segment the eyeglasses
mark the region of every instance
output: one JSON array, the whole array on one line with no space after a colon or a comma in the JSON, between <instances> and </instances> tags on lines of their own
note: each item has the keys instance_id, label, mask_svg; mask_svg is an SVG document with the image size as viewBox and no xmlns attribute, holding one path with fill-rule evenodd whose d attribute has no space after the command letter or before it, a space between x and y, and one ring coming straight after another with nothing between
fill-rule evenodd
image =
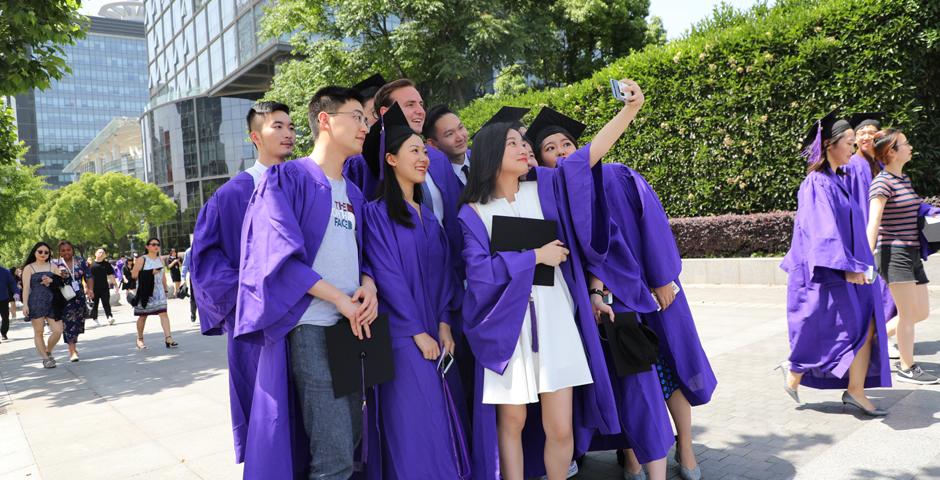
<instances>
[{"instance_id":1,"label":"eyeglasses","mask_svg":"<svg viewBox=\"0 0 940 480\"><path fill-rule=\"evenodd\" d=\"M365 116L361 112L356 111L352 112L326 112L327 114L332 115L350 115L355 120L364 126L368 126Z\"/></svg>"}]
</instances>

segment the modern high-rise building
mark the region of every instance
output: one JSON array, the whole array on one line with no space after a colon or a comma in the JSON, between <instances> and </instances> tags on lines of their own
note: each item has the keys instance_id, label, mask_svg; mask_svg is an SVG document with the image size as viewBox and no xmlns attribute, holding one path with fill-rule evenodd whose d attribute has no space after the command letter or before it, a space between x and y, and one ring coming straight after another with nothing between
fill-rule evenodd
<instances>
[{"instance_id":1,"label":"modern high-rise building","mask_svg":"<svg viewBox=\"0 0 940 480\"><path fill-rule=\"evenodd\" d=\"M141 131L138 117L117 117L105 126L91 142L83 148L63 170L67 173L73 173L79 175L86 173L102 174L107 173L121 173L135 177L143 181L147 181L143 160Z\"/></svg>"},{"instance_id":2,"label":"modern high-rise building","mask_svg":"<svg viewBox=\"0 0 940 480\"><path fill-rule=\"evenodd\" d=\"M62 170L115 117L128 116L137 117L143 112L148 100L146 50L142 12L127 8L113 11L110 18L92 16L86 37L73 45L64 47L66 61L72 72L43 91L37 89L15 96L15 103L19 137L29 148L23 163L40 166L38 173L44 175L52 188L58 188L73 182L74 174Z\"/></svg>"},{"instance_id":3,"label":"modern high-rise building","mask_svg":"<svg viewBox=\"0 0 940 480\"><path fill-rule=\"evenodd\" d=\"M166 247L186 248L199 210L203 204L220 185L255 161L255 151L247 136L245 120L248 109L270 86L276 63L290 54L291 48L286 41L259 41L257 33L268 0L145 0L145 9L150 101L141 120L145 166L148 170L147 178L177 202L179 210L175 220L156 227L155 235L161 238Z\"/></svg>"}]
</instances>

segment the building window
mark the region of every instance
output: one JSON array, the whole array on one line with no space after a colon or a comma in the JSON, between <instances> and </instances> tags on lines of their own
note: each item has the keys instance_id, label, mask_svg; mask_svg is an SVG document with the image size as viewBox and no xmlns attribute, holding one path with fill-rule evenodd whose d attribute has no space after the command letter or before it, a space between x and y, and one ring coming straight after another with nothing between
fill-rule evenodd
<instances>
[{"instance_id":1,"label":"building window","mask_svg":"<svg viewBox=\"0 0 940 480\"><path fill-rule=\"evenodd\" d=\"M224 58L225 75L229 75L237 69L238 65L238 47L235 27L233 27L228 29L223 35L223 39L225 59Z\"/></svg>"},{"instance_id":2,"label":"building window","mask_svg":"<svg viewBox=\"0 0 940 480\"><path fill-rule=\"evenodd\" d=\"M240 18L237 25L238 31L239 57L241 64L245 64L255 54L256 40L252 11L248 9L247 13Z\"/></svg>"}]
</instances>

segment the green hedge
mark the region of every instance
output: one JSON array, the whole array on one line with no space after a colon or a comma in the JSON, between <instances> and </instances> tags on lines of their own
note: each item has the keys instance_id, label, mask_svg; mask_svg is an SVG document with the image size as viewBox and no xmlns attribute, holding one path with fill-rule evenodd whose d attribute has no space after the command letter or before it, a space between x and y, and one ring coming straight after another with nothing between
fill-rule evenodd
<instances>
[{"instance_id":1,"label":"green hedge","mask_svg":"<svg viewBox=\"0 0 940 480\"><path fill-rule=\"evenodd\" d=\"M615 113L617 106L609 92L609 78L634 78L643 87L647 101L637 120L610 155L611 161L622 161L640 170L652 182L671 216L693 216L795 209L797 187L805 174L805 163L798 155L800 139L812 120L843 104L845 112L886 111L891 124L906 130L917 153L910 170L918 190L923 196L940 193L940 25L940 3L935 0L779 0L774 8L760 5L744 13L721 9L686 37L661 47L650 47L619 60L584 81L565 87L503 97L490 96L477 100L460 112L472 132L502 105L550 106L588 123L585 139L590 137Z\"/></svg>"}]
</instances>

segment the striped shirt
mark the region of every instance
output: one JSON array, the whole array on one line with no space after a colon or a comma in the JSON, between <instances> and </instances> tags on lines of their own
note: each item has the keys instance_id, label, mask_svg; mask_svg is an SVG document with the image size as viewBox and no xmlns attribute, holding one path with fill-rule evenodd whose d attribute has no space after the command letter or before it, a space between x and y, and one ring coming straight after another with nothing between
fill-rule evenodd
<instances>
[{"instance_id":1,"label":"striped shirt","mask_svg":"<svg viewBox=\"0 0 940 480\"><path fill-rule=\"evenodd\" d=\"M882 196L887 199L879 230L876 249L887 245L894 247L906 247L919 246L918 213L922 201L912 188L910 177L905 174L901 178L885 170L877 175L872 182L869 191L869 200Z\"/></svg>"}]
</instances>

